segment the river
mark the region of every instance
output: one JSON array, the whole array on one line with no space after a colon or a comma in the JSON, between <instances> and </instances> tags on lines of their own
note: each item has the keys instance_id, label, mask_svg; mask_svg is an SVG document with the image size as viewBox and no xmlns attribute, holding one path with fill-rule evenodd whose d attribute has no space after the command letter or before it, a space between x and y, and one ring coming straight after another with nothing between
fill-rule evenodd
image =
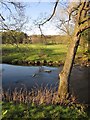
<instances>
[{"instance_id":1,"label":"river","mask_svg":"<svg viewBox=\"0 0 90 120\"><path fill-rule=\"evenodd\" d=\"M54 88L54 87L58 88L59 80L58 75L60 71L61 71L63 66L57 67L37 66L20 66L5 64L0 64L0 69L2 76L2 88L6 90L9 89L13 89L17 87L18 88L25 87L30 90L32 88L36 86L39 87L43 86L44 87L50 87ZM72 71L70 79L70 91L74 93L78 100L78 101L86 103L88 103L88 92L90 89L88 86L89 77L89 73L90 67L84 67L78 66L74 66L72 70Z\"/></svg>"}]
</instances>

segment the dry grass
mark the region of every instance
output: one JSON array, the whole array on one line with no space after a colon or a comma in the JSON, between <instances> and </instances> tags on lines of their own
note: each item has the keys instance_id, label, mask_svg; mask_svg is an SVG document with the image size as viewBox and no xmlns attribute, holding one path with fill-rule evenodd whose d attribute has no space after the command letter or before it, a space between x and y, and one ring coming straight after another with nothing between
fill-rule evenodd
<instances>
[{"instance_id":1,"label":"dry grass","mask_svg":"<svg viewBox=\"0 0 90 120\"><path fill-rule=\"evenodd\" d=\"M2 91L2 100L5 101L9 102L12 101L16 103L24 103L28 104L27 103L39 105L42 104L55 104L66 105L70 105L76 102L76 101L75 97L72 96L67 99L68 98L64 99L66 98L59 98L58 93L55 88L54 90L50 89L49 89L45 87L45 88L42 87L38 89L36 88L35 88L30 91L29 92L26 88L22 89L24 88L19 89L15 88L14 91L9 90L5 91Z\"/></svg>"}]
</instances>

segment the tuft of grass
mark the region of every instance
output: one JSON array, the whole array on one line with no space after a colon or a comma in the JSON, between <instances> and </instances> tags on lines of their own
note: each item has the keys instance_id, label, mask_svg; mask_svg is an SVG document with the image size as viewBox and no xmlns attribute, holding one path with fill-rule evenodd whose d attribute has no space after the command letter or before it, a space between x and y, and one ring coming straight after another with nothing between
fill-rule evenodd
<instances>
[{"instance_id":1,"label":"tuft of grass","mask_svg":"<svg viewBox=\"0 0 90 120\"><path fill-rule=\"evenodd\" d=\"M76 102L76 99L72 94L71 97L70 96L68 100L66 97L66 99L62 97L61 99L58 95L58 93L56 89L56 88L52 90L52 88L50 88L48 89L47 87L43 88L44 87L37 88L35 87L34 89L30 90L30 91L25 88L18 89L16 88L12 91L8 89L9 90L5 91L3 89L2 94L2 99L3 101L12 102L12 101L16 103L20 103L31 104L41 105L42 104L48 104L46 105L50 104L54 104L67 105L71 105Z\"/></svg>"}]
</instances>

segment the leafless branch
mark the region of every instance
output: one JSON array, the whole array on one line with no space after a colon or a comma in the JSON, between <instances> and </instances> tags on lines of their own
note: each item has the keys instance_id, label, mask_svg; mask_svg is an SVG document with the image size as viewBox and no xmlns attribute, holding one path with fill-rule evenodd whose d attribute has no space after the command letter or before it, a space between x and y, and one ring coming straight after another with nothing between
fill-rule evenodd
<instances>
[{"instance_id":1,"label":"leafless branch","mask_svg":"<svg viewBox=\"0 0 90 120\"><path fill-rule=\"evenodd\" d=\"M86 21L83 26L83 24L80 25L80 31L81 33L87 29L89 29L90 28L90 24Z\"/></svg>"},{"instance_id":2,"label":"leafless branch","mask_svg":"<svg viewBox=\"0 0 90 120\"><path fill-rule=\"evenodd\" d=\"M7 24L5 22L6 22L4 16L0 14L0 16L3 21L3 22L1 21L3 27L2 28L6 29L6 25L9 29L11 27L12 30L12 26L13 27L17 29L21 29L24 25L26 22L27 21L24 13L24 7L26 6L19 2L12 2L9 0L7 1L0 1L1 5L3 5L5 9L9 11L10 17L12 20L13 18L13 23L9 24L11 23ZM15 16L12 9L9 5L10 3L13 7L13 9L14 7L16 12Z\"/></svg>"},{"instance_id":3,"label":"leafless branch","mask_svg":"<svg viewBox=\"0 0 90 120\"><path fill-rule=\"evenodd\" d=\"M90 19L90 17L87 17L83 19L80 23L80 24L84 24L87 20L87 23Z\"/></svg>"},{"instance_id":4,"label":"leafless branch","mask_svg":"<svg viewBox=\"0 0 90 120\"><path fill-rule=\"evenodd\" d=\"M51 20L51 19L54 15L56 11L57 6L59 2L59 0L56 0L55 5L53 11L51 15L47 20L40 24L39 25L39 26L43 25L49 21Z\"/></svg>"},{"instance_id":5,"label":"leafless branch","mask_svg":"<svg viewBox=\"0 0 90 120\"><path fill-rule=\"evenodd\" d=\"M51 20L54 15L56 11L57 6L59 2L59 0L56 0L54 8L52 13L50 17L43 22L39 24L38 25L41 35L41 37L45 35L43 33L41 27L42 26L46 23Z\"/></svg>"},{"instance_id":6,"label":"leafless branch","mask_svg":"<svg viewBox=\"0 0 90 120\"><path fill-rule=\"evenodd\" d=\"M82 12L85 6L85 2L82 2L81 5L78 10L78 22L80 25L81 19Z\"/></svg>"},{"instance_id":7,"label":"leafless branch","mask_svg":"<svg viewBox=\"0 0 90 120\"><path fill-rule=\"evenodd\" d=\"M6 25L3 21L0 20L1 24L1 31L2 29L5 30L9 30L8 25L7 27L7 23Z\"/></svg>"},{"instance_id":8,"label":"leafless branch","mask_svg":"<svg viewBox=\"0 0 90 120\"><path fill-rule=\"evenodd\" d=\"M71 18L71 17L74 12L78 10L78 9L81 5L81 1L77 6L70 5L68 9L69 19L70 22Z\"/></svg>"},{"instance_id":9,"label":"leafless branch","mask_svg":"<svg viewBox=\"0 0 90 120\"><path fill-rule=\"evenodd\" d=\"M0 14L1 19L4 21L5 21L5 18Z\"/></svg>"}]
</instances>

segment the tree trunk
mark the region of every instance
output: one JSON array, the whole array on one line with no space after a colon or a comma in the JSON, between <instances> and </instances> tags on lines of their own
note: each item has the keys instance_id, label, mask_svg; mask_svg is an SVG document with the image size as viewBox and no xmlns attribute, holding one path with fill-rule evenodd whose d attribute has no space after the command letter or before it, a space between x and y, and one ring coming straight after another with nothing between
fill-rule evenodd
<instances>
[{"instance_id":1,"label":"tree trunk","mask_svg":"<svg viewBox=\"0 0 90 120\"><path fill-rule=\"evenodd\" d=\"M60 97L60 98L64 97L62 98L66 98L69 92L69 81L72 68L74 61L75 56L76 54L80 39L80 35L76 34L75 34L73 38L73 40L70 45L69 48L66 59L63 69L59 75L60 79L59 87L58 90L58 94Z\"/></svg>"}]
</instances>

